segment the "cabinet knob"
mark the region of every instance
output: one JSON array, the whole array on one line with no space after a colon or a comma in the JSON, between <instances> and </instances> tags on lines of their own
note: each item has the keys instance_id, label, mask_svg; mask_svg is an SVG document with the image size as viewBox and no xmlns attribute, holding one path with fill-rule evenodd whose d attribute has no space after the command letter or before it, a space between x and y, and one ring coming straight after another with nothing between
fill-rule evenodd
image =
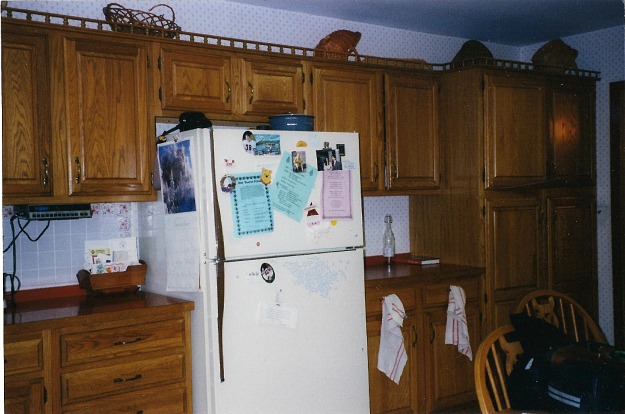
<instances>
[{"instance_id":1,"label":"cabinet knob","mask_svg":"<svg viewBox=\"0 0 625 414\"><path fill-rule=\"evenodd\" d=\"M49 166L48 161L46 157L44 157L42 163L43 161L43 167L44 167L43 171L42 182L43 186L47 186L49 181Z\"/></svg>"}]
</instances>

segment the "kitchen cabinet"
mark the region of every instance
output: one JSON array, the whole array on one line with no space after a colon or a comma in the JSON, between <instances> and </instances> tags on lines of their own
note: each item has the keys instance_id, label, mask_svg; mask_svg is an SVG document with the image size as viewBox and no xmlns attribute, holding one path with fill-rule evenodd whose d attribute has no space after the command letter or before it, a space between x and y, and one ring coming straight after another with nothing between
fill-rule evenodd
<instances>
[{"instance_id":1,"label":"kitchen cabinet","mask_svg":"<svg viewBox=\"0 0 625 414\"><path fill-rule=\"evenodd\" d=\"M20 303L13 313L5 312L4 328L5 336L5 408L6 412L35 413L108 413L147 412L192 413L191 377L190 313L193 309L192 302L149 293L139 292L94 298L84 296L44 301Z\"/></svg>"},{"instance_id":2,"label":"kitchen cabinet","mask_svg":"<svg viewBox=\"0 0 625 414\"><path fill-rule=\"evenodd\" d=\"M8 39L21 39L22 44L32 43L27 47L17 48L3 38L3 54L11 63L3 67L3 82L9 93L3 92L3 100L9 101L7 116L3 121L3 148L12 159L2 170L8 174L3 179L7 189L3 202L7 204L18 204L129 201L146 201L153 198L150 175L154 151L148 107L148 48L146 42L125 39L119 36L90 33L67 29L63 30L51 29L44 31L37 25L7 23L3 23L3 33L9 33ZM22 65L30 69L24 72ZM20 33L17 37L10 33Z\"/></svg>"},{"instance_id":3,"label":"kitchen cabinet","mask_svg":"<svg viewBox=\"0 0 625 414\"><path fill-rule=\"evenodd\" d=\"M484 121L486 133L486 164L486 188L505 187L545 181L547 163L548 123L546 101L546 86L544 78L531 76L510 76L486 73L483 81L485 86Z\"/></svg>"},{"instance_id":4,"label":"kitchen cabinet","mask_svg":"<svg viewBox=\"0 0 625 414\"><path fill-rule=\"evenodd\" d=\"M243 116L250 120L267 121L267 116L285 113L302 113L304 108L303 91L303 70L301 61L250 55L237 55L230 52L186 45L163 44L159 48L159 59L158 63L160 83L159 95L163 114L174 114L178 112L192 109L204 112L211 119L233 119Z\"/></svg>"},{"instance_id":5,"label":"kitchen cabinet","mask_svg":"<svg viewBox=\"0 0 625 414\"><path fill-rule=\"evenodd\" d=\"M408 412L418 412L417 384L418 375L415 362L417 358L416 335L416 319L415 296L413 288L386 289L377 285L375 290L366 292L368 358L369 372L370 406L371 413L379 413L403 411ZM396 294L402 302L407 317L404 321L401 328L408 361L401 376L398 384L391 380L381 371L377 367L378 354L380 347L380 338L382 322L382 298L391 294Z\"/></svg>"},{"instance_id":6,"label":"kitchen cabinet","mask_svg":"<svg viewBox=\"0 0 625 414\"><path fill-rule=\"evenodd\" d=\"M486 300L491 328L509 323L509 315L516 312L516 307L520 298L530 291L546 287L543 251L544 247L543 226L543 205L539 197L494 194L486 200L486 227L487 237L486 255L488 276L485 283L487 295Z\"/></svg>"},{"instance_id":7,"label":"kitchen cabinet","mask_svg":"<svg viewBox=\"0 0 625 414\"><path fill-rule=\"evenodd\" d=\"M389 270L386 265L365 266L365 287L369 357L369 374L371 413L388 413L392 412L421 413L466 409L476 400L473 378L473 363L468 357L458 352L457 346L445 344L445 335L450 284L460 286L465 291L467 302L465 310L472 349L475 353L482 337L481 304L483 269L444 264L421 266L394 264ZM390 294L396 294L401 300L407 314L402 330L408 357L408 361L397 385L377 368L377 355L379 347L382 310L381 298Z\"/></svg>"},{"instance_id":8,"label":"kitchen cabinet","mask_svg":"<svg viewBox=\"0 0 625 414\"><path fill-rule=\"evenodd\" d=\"M546 227L548 244L547 273L548 286L555 290L571 293L582 306L589 311L594 318L598 321L598 288L596 280L591 277L596 273L597 263L596 230L596 219L597 213L594 195L590 192L563 190L548 190L546 194Z\"/></svg>"},{"instance_id":9,"label":"kitchen cabinet","mask_svg":"<svg viewBox=\"0 0 625 414\"><path fill-rule=\"evenodd\" d=\"M360 151L361 185L364 196L384 188L384 171L383 144L384 146L382 93L383 87L382 72L375 69L367 69L345 65L315 64L311 68L311 72L313 111L315 118L315 129L321 131L350 132L358 132L360 140Z\"/></svg>"},{"instance_id":10,"label":"kitchen cabinet","mask_svg":"<svg viewBox=\"0 0 625 414\"><path fill-rule=\"evenodd\" d=\"M98 37L94 38L70 35L62 38L62 51L65 57L63 76L65 81L63 99L61 112L67 117L66 146L68 172L69 196L97 196L103 193L120 196L138 194L150 195L152 147L148 144L153 142L148 132L148 98L147 43Z\"/></svg>"},{"instance_id":11,"label":"kitchen cabinet","mask_svg":"<svg viewBox=\"0 0 625 414\"><path fill-rule=\"evenodd\" d=\"M549 176L565 185L570 184L588 186L594 185L595 169L595 95L594 80L569 78L552 78L549 83L550 127L550 143L549 147L551 164L548 166Z\"/></svg>"},{"instance_id":12,"label":"kitchen cabinet","mask_svg":"<svg viewBox=\"0 0 625 414\"><path fill-rule=\"evenodd\" d=\"M50 378L45 378L45 371L44 364L48 362L44 356L47 351L47 336L42 332L32 332L4 337L4 392L5 398L4 402L5 412L12 413L38 414L51 412L46 400L46 383L50 384Z\"/></svg>"},{"instance_id":13,"label":"kitchen cabinet","mask_svg":"<svg viewBox=\"0 0 625 414\"><path fill-rule=\"evenodd\" d=\"M412 196L410 202L411 246L415 254L435 255L446 261L464 265L485 267L485 324L490 330L507 323L519 300L533 289L557 289L569 294L584 304L592 315L597 315L596 218L594 175L594 108L592 104L596 78L548 73L499 70L474 67L441 74L441 129L442 179L439 194Z\"/></svg>"},{"instance_id":14,"label":"kitchen cabinet","mask_svg":"<svg viewBox=\"0 0 625 414\"><path fill-rule=\"evenodd\" d=\"M385 113L385 129L386 153L385 164L386 190L395 191L405 194L413 190L439 188L439 170L440 150L438 120L438 80L432 75L413 75L401 73L386 73L384 77Z\"/></svg>"},{"instance_id":15,"label":"kitchen cabinet","mask_svg":"<svg viewBox=\"0 0 625 414\"><path fill-rule=\"evenodd\" d=\"M2 24L2 31L2 155L3 196L7 198L16 197L48 197L52 195L53 177L52 139L51 135L49 49L48 32L42 29L29 31L24 31L12 24Z\"/></svg>"}]
</instances>

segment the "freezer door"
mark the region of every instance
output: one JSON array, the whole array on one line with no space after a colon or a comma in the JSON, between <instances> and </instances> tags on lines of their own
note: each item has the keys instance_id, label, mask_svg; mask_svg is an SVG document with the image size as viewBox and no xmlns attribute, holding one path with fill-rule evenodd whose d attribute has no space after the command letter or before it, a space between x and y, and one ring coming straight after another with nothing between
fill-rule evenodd
<instances>
[{"instance_id":1,"label":"freezer door","mask_svg":"<svg viewBox=\"0 0 625 414\"><path fill-rule=\"evenodd\" d=\"M363 250L250 260L225 263L225 300L223 327L224 381L216 386L218 413L364 413L369 411L366 327L364 293Z\"/></svg>"},{"instance_id":2,"label":"freezer door","mask_svg":"<svg viewBox=\"0 0 625 414\"><path fill-rule=\"evenodd\" d=\"M215 176L217 181L217 204L221 219L221 231L226 260L293 254L312 251L336 250L363 246L362 204L359 167L359 150L358 133L299 132L293 131L251 131L232 129L213 131Z\"/></svg>"}]
</instances>

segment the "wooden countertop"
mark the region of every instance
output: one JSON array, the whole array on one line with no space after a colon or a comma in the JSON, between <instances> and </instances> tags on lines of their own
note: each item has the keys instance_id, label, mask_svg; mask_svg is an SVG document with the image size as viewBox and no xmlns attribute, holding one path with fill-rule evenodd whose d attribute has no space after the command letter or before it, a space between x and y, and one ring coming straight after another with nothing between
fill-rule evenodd
<instances>
[{"instance_id":1,"label":"wooden countertop","mask_svg":"<svg viewBox=\"0 0 625 414\"><path fill-rule=\"evenodd\" d=\"M433 265L416 265L400 263L394 263L390 266L383 264L369 265L365 266L365 287L375 287L382 282L386 285L398 285L420 283L428 283L446 281L451 281L457 278L467 276L479 275L484 273L484 268L478 267L472 267L441 263Z\"/></svg>"},{"instance_id":2,"label":"wooden countertop","mask_svg":"<svg viewBox=\"0 0 625 414\"><path fill-rule=\"evenodd\" d=\"M113 313L118 317L136 317L149 313L153 316L161 311L165 313L171 312L171 306L179 307L178 311L190 311L194 309L194 303L190 301L142 291L131 293L126 293L96 296L77 296L45 299L20 303L13 307L10 306L4 309L4 332L27 328L38 329L61 327L71 324L79 324L88 318L90 323L110 318Z\"/></svg>"}]
</instances>

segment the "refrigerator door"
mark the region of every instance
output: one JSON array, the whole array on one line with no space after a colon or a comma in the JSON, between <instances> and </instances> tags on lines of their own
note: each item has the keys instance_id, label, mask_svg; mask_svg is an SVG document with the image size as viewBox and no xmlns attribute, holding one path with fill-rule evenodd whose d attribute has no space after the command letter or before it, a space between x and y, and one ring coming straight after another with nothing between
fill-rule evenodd
<instances>
[{"instance_id":1,"label":"refrigerator door","mask_svg":"<svg viewBox=\"0 0 625 414\"><path fill-rule=\"evenodd\" d=\"M220 214L225 258L229 260L295 254L305 252L335 250L363 246L362 206L359 167L359 143L357 133L338 133L283 131L248 131L240 129L213 130L214 160L218 210Z\"/></svg>"},{"instance_id":2,"label":"refrigerator door","mask_svg":"<svg viewBox=\"0 0 625 414\"><path fill-rule=\"evenodd\" d=\"M222 413L359 413L369 412L366 328L363 275L363 250L356 250L230 262L225 263L225 297L223 345L225 381L216 384L217 412Z\"/></svg>"}]
</instances>

